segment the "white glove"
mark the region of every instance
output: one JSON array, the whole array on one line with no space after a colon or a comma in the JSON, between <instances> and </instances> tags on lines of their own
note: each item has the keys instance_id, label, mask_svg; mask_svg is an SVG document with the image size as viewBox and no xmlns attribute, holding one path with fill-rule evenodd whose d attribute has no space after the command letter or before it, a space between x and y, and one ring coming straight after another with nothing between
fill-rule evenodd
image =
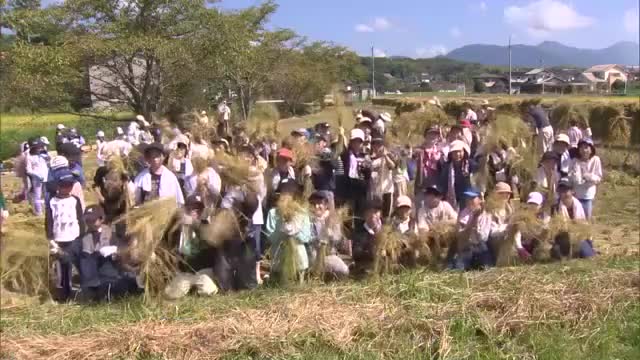
<instances>
[{"instance_id":1,"label":"white glove","mask_svg":"<svg viewBox=\"0 0 640 360\"><path fill-rule=\"evenodd\" d=\"M53 240L50 240L49 245L50 243L50 254L53 255L58 254L60 250L60 248L57 243Z\"/></svg>"},{"instance_id":2,"label":"white glove","mask_svg":"<svg viewBox=\"0 0 640 360\"><path fill-rule=\"evenodd\" d=\"M291 236L295 235L298 231L297 227L294 224L290 223L285 223L283 227L283 232L288 235Z\"/></svg>"},{"instance_id":3,"label":"white glove","mask_svg":"<svg viewBox=\"0 0 640 360\"><path fill-rule=\"evenodd\" d=\"M116 253L117 251L117 246L105 246L99 249L100 254L104 257L108 257Z\"/></svg>"}]
</instances>

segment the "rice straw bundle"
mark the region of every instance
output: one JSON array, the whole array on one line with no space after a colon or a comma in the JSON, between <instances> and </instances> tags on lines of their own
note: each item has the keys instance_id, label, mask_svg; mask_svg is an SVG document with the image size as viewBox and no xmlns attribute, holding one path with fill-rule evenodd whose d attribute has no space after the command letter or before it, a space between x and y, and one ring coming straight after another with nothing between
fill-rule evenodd
<instances>
[{"instance_id":1,"label":"rice straw bundle","mask_svg":"<svg viewBox=\"0 0 640 360\"><path fill-rule=\"evenodd\" d=\"M383 225L383 228L376 234L374 247L375 251L373 269L375 275L378 275L392 272L396 264L401 253L404 240L403 236L390 225Z\"/></svg>"},{"instance_id":2,"label":"rice straw bundle","mask_svg":"<svg viewBox=\"0 0 640 360\"><path fill-rule=\"evenodd\" d=\"M298 257L297 242L293 237L288 237L282 241L278 249L279 255L279 265L277 270L275 273L275 278L279 285L286 286L290 285L298 281L302 283L304 279L300 271L300 266Z\"/></svg>"},{"instance_id":3,"label":"rice straw bundle","mask_svg":"<svg viewBox=\"0 0 640 360\"><path fill-rule=\"evenodd\" d=\"M430 226L429 230L426 235L431 255L431 262L434 266L440 264L444 259L444 249L449 249L453 246L455 246L457 232L456 225L457 224L444 222L436 222Z\"/></svg>"},{"instance_id":4,"label":"rice straw bundle","mask_svg":"<svg viewBox=\"0 0 640 360\"><path fill-rule=\"evenodd\" d=\"M49 282L48 276L49 258L49 252L46 239L42 236L33 236L39 231L35 229L16 229L17 224L7 226L8 230L3 241L0 253L0 286L3 292L2 296L4 299L4 293L5 289L19 293L26 296L36 296L48 294ZM43 233L40 229L39 233Z\"/></svg>"},{"instance_id":5,"label":"rice straw bundle","mask_svg":"<svg viewBox=\"0 0 640 360\"><path fill-rule=\"evenodd\" d=\"M225 185L238 186L248 185L250 177L252 175L250 163L244 159L239 157L230 155L225 153L217 154L216 155L213 160L214 166L219 174Z\"/></svg>"},{"instance_id":6,"label":"rice straw bundle","mask_svg":"<svg viewBox=\"0 0 640 360\"><path fill-rule=\"evenodd\" d=\"M316 252L314 262L312 266L311 273L319 279L323 279L325 275L326 271L325 272L326 267L325 262L328 251L328 244L325 242L321 242Z\"/></svg>"},{"instance_id":7,"label":"rice straw bundle","mask_svg":"<svg viewBox=\"0 0 640 360\"><path fill-rule=\"evenodd\" d=\"M520 117L500 115L496 117L496 121L490 124L484 141L484 145L488 152L495 148L501 149L503 145L510 147L516 147L520 146L522 140L528 141L532 135L531 129Z\"/></svg>"},{"instance_id":8,"label":"rice straw bundle","mask_svg":"<svg viewBox=\"0 0 640 360\"><path fill-rule=\"evenodd\" d=\"M570 244L571 248L570 253L570 257L574 256L579 248L579 244L582 240L591 239L593 233L591 224L584 221L577 222L572 220L568 220L559 215L557 215L552 217L548 227L549 241L552 244L557 236L562 233L568 233L570 238Z\"/></svg>"},{"instance_id":9,"label":"rice straw bundle","mask_svg":"<svg viewBox=\"0 0 640 360\"><path fill-rule=\"evenodd\" d=\"M297 216L308 213L306 203L304 204L298 201L291 196L280 196L277 202L277 211L279 215L286 222L290 222L295 220Z\"/></svg>"},{"instance_id":10,"label":"rice straw bundle","mask_svg":"<svg viewBox=\"0 0 640 360\"><path fill-rule=\"evenodd\" d=\"M129 259L133 262L139 264L141 274L145 279L145 300L151 299L162 292L166 284L177 269L177 258L169 252L170 245L163 241L167 235L173 232L178 224L176 220L177 206L175 199L170 197L151 201L131 210L124 216L114 221L114 224L125 222L127 226L127 235L131 240L128 247L123 255L123 259Z\"/></svg>"},{"instance_id":11,"label":"rice straw bundle","mask_svg":"<svg viewBox=\"0 0 640 360\"><path fill-rule=\"evenodd\" d=\"M273 138L277 137L279 133L278 124L281 117L279 112L276 106L270 103L261 103L255 105L251 110L246 123L246 129L249 136L255 139L269 138Z\"/></svg>"},{"instance_id":12,"label":"rice straw bundle","mask_svg":"<svg viewBox=\"0 0 640 360\"><path fill-rule=\"evenodd\" d=\"M236 239L241 238L242 234L238 220L233 210L227 209L221 209L210 215L210 220L208 224L202 224L200 227L200 234L203 240L205 240L211 247L220 247L224 242Z\"/></svg>"},{"instance_id":13,"label":"rice straw bundle","mask_svg":"<svg viewBox=\"0 0 640 360\"><path fill-rule=\"evenodd\" d=\"M444 125L452 122L444 111L438 107L429 105L422 110L405 113L401 115L392 123L389 134L393 143L405 145L408 142L412 144L418 144L422 142L425 130L435 125Z\"/></svg>"},{"instance_id":14,"label":"rice straw bundle","mask_svg":"<svg viewBox=\"0 0 640 360\"><path fill-rule=\"evenodd\" d=\"M334 102L336 117L337 126L344 128L345 124L350 125L353 118L352 114L349 110L345 105L344 95L336 85L332 91Z\"/></svg>"}]
</instances>

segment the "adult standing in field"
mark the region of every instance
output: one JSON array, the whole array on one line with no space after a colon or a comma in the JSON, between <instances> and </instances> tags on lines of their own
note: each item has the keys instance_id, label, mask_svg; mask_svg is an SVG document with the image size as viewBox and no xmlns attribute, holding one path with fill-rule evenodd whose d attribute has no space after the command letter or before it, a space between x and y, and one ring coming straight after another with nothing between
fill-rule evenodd
<instances>
[{"instance_id":1,"label":"adult standing in field","mask_svg":"<svg viewBox=\"0 0 640 360\"><path fill-rule=\"evenodd\" d=\"M218 107L218 127L217 131L219 137L229 137L229 123L231 116L231 110L227 104L227 100L223 100L221 104Z\"/></svg>"},{"instance_id":2,"label":"adult standing in field","mask_svg":"<svg viewBox=\"0 0 640 360\"><path fill-rule=\"evenodd\" d=\"M530 105L527 113L531 118L535 127L537 136L536 135L538 153L541 155L551 150L554 139L554 132L549 120L548 116L544 109L539 105Z\"/></svg>"}]
</instances>

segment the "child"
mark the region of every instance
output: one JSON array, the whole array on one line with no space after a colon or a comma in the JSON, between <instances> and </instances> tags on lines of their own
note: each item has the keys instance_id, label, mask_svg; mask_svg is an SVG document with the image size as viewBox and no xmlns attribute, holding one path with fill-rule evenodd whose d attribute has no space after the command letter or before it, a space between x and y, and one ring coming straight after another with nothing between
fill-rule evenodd
<instances>
[{"instance_id":1,"label":"child","mask_svg":"<svg viewBox=\"0 0 640 360\"><path fill-rule=\"evenodd\" d=\"M46 210L45 221L45 225L50 246L50 252L57 260L56 265L58 272L58 278L59 282L57 286L61 290L60 299L64 301L70 297L71 293L71 276L72 264L78 268L77 260L81 246L78 239L84 232L84 225L82 209L80 200L76 197L71 195L72 188L76 180L74 174L67 170L58 177L58 186L56 195L50 199Z\"/></svg>"},{"instance_id":2,"label":"child","mask_svg":"<svg viewBox=\"0 0 640 360\"><path fill-rule=\"evenodd\" d=\"M364 217L364 221L357 226L353 233L352 255L355 267L360 270L365 270L373 264L375 256L376 235L382 230L382 202L378 200L371 200L365 204L363 213Z\"/></svg>"},{"instance_id":3,"label":"child","mask_svg":"<svg viewBox=\"0 0 640 360\"><path fill-rule=\"evenodd\" d=\"M572 148L577 148L578 144L582 139L583 138L583 134L582 130L578 127L578 122L577 120L572 118L569 121L570 128L567 131L567 135L569 139L569 146Z\"/></svg>"},{"instance_id":4,"label":"child","mask_svg":"<svg viewBox=\"0 0 640 360\"><path fill-rule=\"evenodd\" d=\"M536 248L540 247L542 236L538 237L537 235L544 235L542 234L526 234L526 236L520 232L518 232L515 237L515 241L517 254L521 260L529 260ZM542 222L543 230L546 228L550 220L549 214L545 212L543 207L544 201L544 196L539 192L531 192L528 196L527 203L526 203L529 210L534 212L537 219Z\"/></svg>"},{"instance_id":5,"label":"child","mask_svg":"<svg viewBox=\"0 0 640 360\"><path fill-rule=\"evenodd\" d=\"M570 146L570 141L569 137L565 134L558 134L552 147L552 151L558 156L558 169L560 176L564 177L568 176L569 170L571 163L571 158L569 150Z\"/></svg>"},{"instance_id":6,"label":"child","mask_svg":"<svg viewBox=\"0 0 640 360\"><path fill-rule=\"evenodd\" d=\"M307 244L311 241L311 229L309 215L304 212L299 213L290 219L285 219L283 215L278 207L273 207L268 213L265 228L265 233L270 241L273 261L272 268L274 273L281 276L287 276L282 272L286 254L284 252L285 243L292 237L295 248L294 250L297 275L302 276L309 266L309 260L306 248ZM279 196L278 202L291 201L298 191L298 187L294 180L287 179L281 182L278 190Z\"/></svg>"},{"instance_id":7,"label":"child","mask_svg":"<svg viewBox=\"0 0 640 360\"><path fill-rule=\"evenodd\" d=\"M559 161L559 157L556 152L549 151L544 153L541 160L534 179L535 186L543 190L552 190L556 188L557 183L560 179L560 174L558 170Z\"/></svg>"},{"instance_id":8,"label":"child","mask_svg":"<svg viewBox=\"0 0 640 360\"><path fill-rule=\"evenodd\" d=\"M393 177L393 172L396 167L395 163L385 148L383 138L373 138L371 141L372 148L371 167L371 179L369 183L369 188L368 195L372 198L380 198L383 203L383 218L388 219L391 214L394 188Z\"/></svg>"},{"instance_id":9,"label":"child","mask_svg":"<svg viewBox=\"0 0 640 360\"><path fill-rule=\"evenodd\" d=\"M325 191L315 191L309 198L309 202L311 206L311 263L318 261L318 255L323 245L326 252L324 258L323 271L337 278L342 278L349 275L349 268L345 263L338 255L337 249L341 244L343 240L341 229L341 224L330 218L329 203L330 199Z\"/></svg>"},{"instance_id":10,"label":"child","mask_svg":"<svg viewBox=\"0 0 640 360\"><path fill-rule=\"evenodd\" d=\"M294 160L294 156L293 152L289 149L285 148L280 148L276 154L276 167L272 169L269 177L270 181L269 188L270 196L274 196L276 191L279 187L281 182L285 181L285 179L296 180L296 175L293 166Z\"/></svg>"},{"instance_id":11,"label":"child","mask_svg":"<svg viewBox=\"0 0 640 360\"><path fill-rule=\"evenodd\" d=\"M141 171L135 179L135 203L138 205L151 200L164 197L174 197L178 205L184 205L184 197L177 178L172 172L163 165L164 159L164 147L158 143L154 143L147 146L144 151L144 157L149 167Z\"/></svg>"},{"instance_id":12,"label":"child","mask_svg":"<svg viewBox=\"0 0 640 360\"><path fill-rule=\"evenodd\" d=\"M579 223L587 221L585 213L579 200L575 198L571 182L567 179L562 179L558 186L558 191L560 199L556 212L560 216L566 221L571 221ZM555 237L553 246L551 250L551 257L558 260L572 255L570 243L570 234L567 232L562 232ZM577 251L574 252L578 258L589 258L595 256L592 240L586 239L580 241Z\"/></svg>"},{"instance_id":13,"label":"child","mask_svg":"<svg viewBox=\"0 0 640 360\"><path fill-rule=\"evenodd\" d=\"M181 262L179 271L165 289L165 296L170 299L174 300L185 296L191 289L195 287L199 295L209 296L218 292L218 289L213 280L213 260L215 250L209 246L199 235L199 225L207 220L202 218L205 207L201 197L197 195L193 195L186 199L185 208L185 212L178 249L178 253L182 256L183 262Z\"/></svg>"},{"instance_id":14,"label":"child","mask_svg":"<svg viewBox=\"0 0 640 360\"><path fill-rule=\"evenodd\" d=\"M575 189L575 194L582 205L586 217L589 222L592 218L592 212L593 202L596 195L596 191L597 185L601 182L603 175L600 158L596 154L596 150L593 142L589 139L583 139L578 144L578 156L572 165L569 176Z\"/></svg>"},{"instance_id":15,"label":"child","mask_svg":"<svg viewBox=\"0 0 640 360\"><path fill-rule=\"evenodd\" d=\"M189 141L184 135L180 135L176 141L176 148L171 153L168 163L169 168L176 176L179 184L184 193L186 177L187 178L193 174L193 167L191 161L187 156L188 152L188 145Z\"/></svg>"},{"instance_id":16,"label":"child","mask_svg":"<svg viewBox=\"0 0 640 360\"><path fill-rule=\"evenodd\" d=\"M438 184L443 191L446 200L450 203L453 208L460 208L463 200L465 190L471 186L471 173L476 172L476 163L470 157L468 145L460 140L455 140L449 144L448 160L446 163L442 163L439 169L439 174L440 180Z\"/></svg>"},{"instance_id":17,"label":"child","mask_svg":"<svg viewBox=\"0 0 640 360\"><path fill-rule=\"evenodd\" d=\"M29 196L34 215L41 216L42 214L44 202L43 190L48 177L48 163L46 157L41 153L44 146L39 138L33 138L29 140L29 152L25 159L26 163L25 171L30 183Z\"/></svg>"},{"instance_id":18,"label":"child","mask_svg":"<svg viewBox=\"0 0 640 360\"><path fill-rule=\"evenodd\" d=\"M455 224L458 214L448 202L442 200L443 193L437 185L432 185L426 189L424 205L419 208L417 218L418 229L422 232L428 232L433 225L437 223L446 223Z\"/></svg>"},{"instance_id":19,"label":"child","mask_svg":"<svg viewBox=\"0 0 640 360\"><path fill-rule=\"evenodd\" d=\"M99 130L96 135L96 146L97 150L96 151L97 163L99 167L105 165L106 156L103 152L106 143L104 131L100 130Z\"/></svg>"},{"instance_id":20,"label":"child","mask_svg":"<svg viewBox=\"0 0 640 360\"><path fill-rule=\"evenodd\" d=\"M487 268L493 265L493 257L489 249L487 242L489 237L491 222L490 216L484 211L484 207L480 192L470 187L463 195L466 199L466 205L460 213L458 220L458 240L456 245L451 247L448 259L448 268L454 270L465 270L483 268Z\"/></svg>"},{"instance_id":21,"label":"child","mask_svg":"<svg viewBox=\"0 0 640 360\"><path fill-rule=\"evenodd\" d=\"M417 228L415 220L411 217L412 209L412 203L411 199L407 196L400 196L397 200L396 207L393 216L392 225L394 230L403 235L411 236L413 235L417 235Z\"/></svg>"}]
</instances>

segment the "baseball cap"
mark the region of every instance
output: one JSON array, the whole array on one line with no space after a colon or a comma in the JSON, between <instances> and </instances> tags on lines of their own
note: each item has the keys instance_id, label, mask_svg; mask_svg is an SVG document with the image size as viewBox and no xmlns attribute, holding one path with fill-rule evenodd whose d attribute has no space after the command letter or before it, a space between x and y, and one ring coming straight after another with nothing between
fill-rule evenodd
<instances>
[{"instance_id":1,"label":"baseball cap","mask_svg":"<svg viewBox=\"0 0 640 360\"><path fill-rule=\"evenodd\" d=\"M543 195L539 192L532 192L528 195L527 204L543 205L542 204L544 200L544 199Z\"/></svg>"},{"instance_id":2,"label":"baseball cap","mask_svg":"<svg viewBox=\"0 0 640 360\"><path fill-rule=\"evenodd\" d=\"M47 137L45 136L41 136L40 139L41 143L45 145L49 145L50 143Z\"/></svg>"},{"instance_id":3,"label":"baseball cap","mask_svg":"<svg viewBox=\"0 0 640 360\"><path fill-rule=\"evenodd\" d=\"M328 197L326 192L324 191L314 191L309 197L309 202L312 203L324 202L328 200Z\"/></svg>"},{"instance_id":4,"label":"baseball cap","mask_svg":"<svg viewBox=\"0 0 640 360\"><path fill-rule=\"evenodd\" d=\"M50 166L52 170L60 169L69 166L69 163L67 158L63 156L56 156L52 158L50 162Z\"/></svg>"},{"instance_id":5,"label":"baseball cap","mask_svg":"<svg viewBox=\"0 0 640 360\"><path fill-rule=\"evenodd\" d=\"M568 135L566 134L558 134L555 139L556 142L563 142L567 144L570 144L570 140Z\"/></svg>"},{"instance_id":6,"label":"baseball cap","mask_svg":"<svg viewBox=\"0 0 640 360\"><path fill-rule=\"evenodd\" d=\"M276 192L280 194L294 194L298 192L299 188L297 184L294 180L288 178L286 179L281 180Z\"/></svg>"},{"instance_id":7,"label":"baseball cap","mask_svg":"<svg viewBox=\"0 0 640 360\"><path fill-rule=\"evenodd\" d=\"M58 124L56 127L57 130L61 130L65 129L65 126L62 124Z\"/></svg>"},{"instance_id":8,"label":"baseball cap","mask_svg":"<svg viewBox=\"0 0 640 360\"><path fill-rule=\"evenodd\" d=\"M541 161L551 160L558 161L560 160L558 155L554 152L550 151L548 151L544 153L541 159Z\"/></svg>"},{"instance_id":9,"label":"baseball cap","mask_svg":"<svg viewBox=\"0 0 640 360\"><path fill-rule=\"evenodd\" d=\"M280 148L277 152L277 157L280 157L292 160L294 159L294 156L293 151L287 148Z\"/></svg>"},{"instance_id":10,"label":"baseball cap","mask_svg":"<svg viewBox=\"0 0 640 360\"><path fill-rule=\"evenodd\" d=\"M384 112L380 114L379 113L379 118L381 119L385 122L391 122L392 120L391 116L388 112Z\"/></svg>"},{"instance_id":11,"label":"baseball cap","mask_svg":"<svg viewBox=\"0 0 640 360\"><path fill-rule=\"evenodd\" d=\"M412 203L411 199L407 196L405 195L401 195L403 196L399 196L396 201L396 208L405 207L413 208L412 207Z\"/></svg>"},{"instance_id":12,"label":"baseball cap","mask_svg":"<svg viewBox=\"0 0 640 360\"><path fill-rule=\"evenodd\" d=\"M364 132L360 129L352 129L350 133L350 140L359 139L363 141L364 141L365 136Z\"/></svg>"},{"instance_id":13,"label":"baseball cap","mask_svg":"<svg viewBox=\"0 0 640 360\"><path fill-rule=\"evenodd\" d=\"M460 125L463 127L471 127L471 125L472 125L470 121L466 119L462 120L461 119Z\"/></svg>"},{"instance_id":14,"label":"baseball cap","mask_svg":"<svg viewBox=\"0 0 640 360\"><path fill-rule=\"evenodd\" d=\"M59 184L71 184L75 183L77 179L73 172L67 169L62 169L57 175L57 180Z\"/></svg>"},{"instance_id":15,"label":"baseball cap","mask_svg":"<svg viewBox=\"0 0 640 360\"><path fill-rule=\"evenodd\" d=\"M157 150L164 154L164 147L161 143L155 142L145 146L144 149L143 154L145 155L149 154L152 150Z\"/></svg>"},{"instance_id":16,"label":"baseball cap","mask_svg":"<svg viewBox=\"0 0 640 360\"><path fill-rule=\"evenodd\" d=\"M99 137L104 137L105 135L105 133L101 130L97 132L96 136Z\"/></svg>"},{"instance_id":17,"label":"baseball cap","mask_svg":"<svg viewBox=\"0 0 640 360\"><path fill-rule=\"evenodd\" d=\"M572 184L571 183L568 178L563 178L558 182L557 189L559 192L565 190L572 190L573 188Z\"/></svg>"},{"instance_id":18,"label":"baseball cap","mask_svg":"<svg viewBox=\"0 0 640 360\"><path fill-rule=\"evenodd\" d=\"M84 218L89 221L89 222L94 221L99 218L104 218L105 215L102 207L98 205L90 205L85 209L84 214Z\"/></svg>"},{"instance_id":19,"label":"baseball cap","mask_svg":"<svg viewBox=\"0 0 640 360\"><path fill-rule=\"evenodd\" d=\"M472 188L468 188L463 194L465 196L471 198L479 197L481 194L481 193L478 189L471 187Z\"/></svg>"},{"instance_id":20,"label":"baseball cap","mask_svg":"<svg viewBox=\"0 0 640 360\"><path fill-rule=\"evenodd\" d=\"M373 121L368 117L364 117L364 116L358 120L358 123L363 123L367 122L371 123Z\"/></svg>"},{"instance_id":21,"label":"baseball cap","mask_svg":"<svg viewBox=\"0 0 640 360\"><path fill-rule=\"evenodd\" d=\"M195 194L188 196L185 200L185 207L189 208L190 209L203 209L204 207L204 203L201 196L196 194Z\"/></svg>"},{"instance_id":22,"label":"baseball cap","mask_svg":"<svg viewBox=\"0 0 640 360\"><path fill-rule=\"evenodd\" d=\"M427 194L431 194L435 195L440 196L442 195L442 191L439 186L434 184L426 188L425 193Z\"/></svg>"}]
</instances>

